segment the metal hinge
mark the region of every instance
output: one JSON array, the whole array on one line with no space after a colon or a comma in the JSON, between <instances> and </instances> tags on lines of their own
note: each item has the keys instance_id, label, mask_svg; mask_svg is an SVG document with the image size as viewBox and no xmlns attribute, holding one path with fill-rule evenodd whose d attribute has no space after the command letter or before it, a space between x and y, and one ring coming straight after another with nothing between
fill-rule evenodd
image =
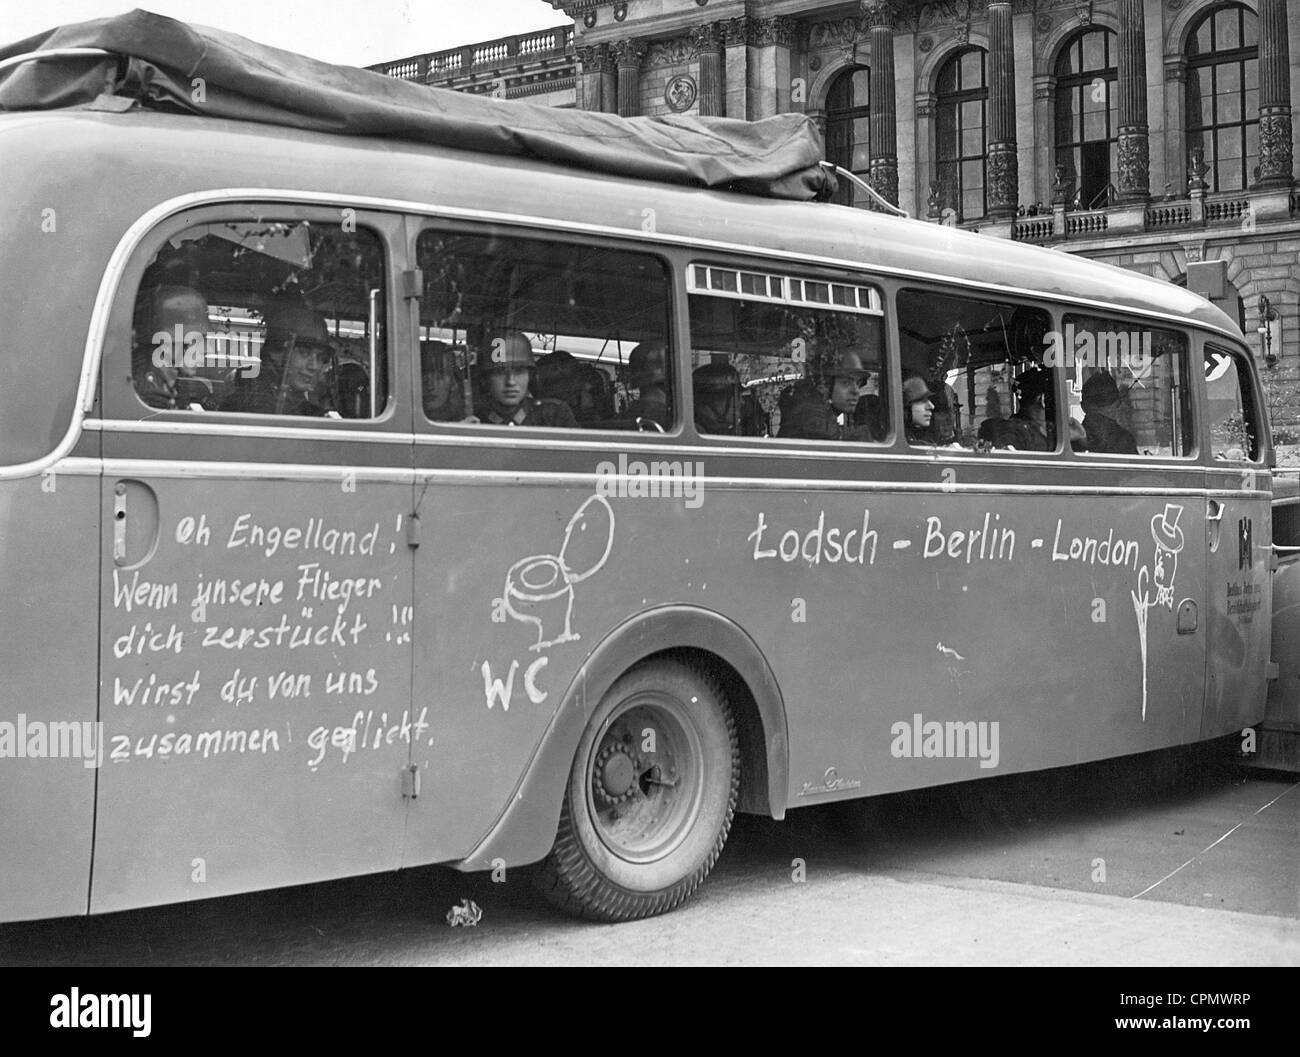
<instances>
[{"instance_id":1,"label":"metal hinge","mask_svg":"<svg viewBox=\"0 0 1300 1057\"><path fill-rule=\"evenodd\" d=\"M408 546L412 548L418 548L421 542L421 535L420 518L417 513L413 513L406 518L406 541Z\"/></svg>"},{"instance_id":2,"label":"metal hinge","mask_svg":"<svg viewBox=\"0 0 1300 1057\"><path fill-rule=\"evenodd\" d=\"M416 799L420 795L421 781L419 769L417 765L412 764L402 770L402 796L406 799Z\"/></svg>"},{"instance_id":3,"label":"metal hinge","mask_svg":"<svg viewBox=\"0 0 1300 1057\"><path fill-rule=\"evenodd\" d=\"M1278 680L1280 674L1278 662L1270 661L1266 663L1266 681Z\"/></svg>"}]
</instances>

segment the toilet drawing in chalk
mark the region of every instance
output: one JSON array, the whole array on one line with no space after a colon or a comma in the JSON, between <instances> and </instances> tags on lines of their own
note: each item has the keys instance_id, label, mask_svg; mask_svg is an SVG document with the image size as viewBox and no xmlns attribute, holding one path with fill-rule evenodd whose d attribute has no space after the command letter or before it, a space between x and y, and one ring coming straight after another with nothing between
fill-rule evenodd
<instances>
[{"instance_id":1,"label":"toilet drawing in chalk","mask_svg":"<svg viewBox=\"0 0 1300 1057\"><path fill-rule=\"evenodd\" d=\"M608 559L614 538L614 514L606 498L597 494L587 499L569 519L558 554L533 555L515 562L507 572L503 597L505 610L513 619L536 626L538 638L528 649L537 651L581 638L572 628L575 586L600 570Z\"/></svg>"}]
</instances>

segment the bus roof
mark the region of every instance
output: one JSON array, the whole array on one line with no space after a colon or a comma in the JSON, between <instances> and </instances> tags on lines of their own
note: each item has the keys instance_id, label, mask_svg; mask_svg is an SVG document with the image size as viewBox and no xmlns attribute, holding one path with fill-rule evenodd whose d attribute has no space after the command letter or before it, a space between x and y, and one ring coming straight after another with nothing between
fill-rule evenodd
<instances>
[{"instance_id":1,"label":"bus roof","mask_svg":"<svg viewBox=\"0 0 1300 1057\"><path fill-rule=\"evenodd\" d=\"M382 136L514 156L538 157L582 169L791 199L829 198L836 181L822 165L822 142L814 122L804 114L785 114L755 122L680 116L624 118L605 113L554 108L433 88L352 67L329 64L216 29L190 25L137 9L131 13L56 28L0 49L0 61L36 52L75 48L102 49L111 53L20 64L0 74L0 110L42 110L60 107L121 108L119 104L350 135ZM106 82L112 86L108 98L100 94Z\"/></svg>"}]
</instances>

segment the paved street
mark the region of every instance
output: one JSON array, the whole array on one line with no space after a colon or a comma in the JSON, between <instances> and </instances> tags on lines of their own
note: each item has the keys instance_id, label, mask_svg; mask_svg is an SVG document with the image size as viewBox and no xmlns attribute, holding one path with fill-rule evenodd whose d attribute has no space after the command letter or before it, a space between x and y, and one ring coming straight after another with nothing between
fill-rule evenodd
<instances>
[{"instance_id":1,"label":"paved street","mask_svg":"<svg viewBox=\"0 0 1300 1057\"><path fill-rule=\"evenodd\" d=\"M742 816L713 875L687 906L665 917L618 926L593 926L559 916L533 894L525 870L510 870L505 884L436 867L102 917L0 926L0 960L7 964L80 965L420 965L555 964L1054 965L1300 965L1300 789L1293 778L1251 774L1205 759L1156 756L883 798L870 805L832 805L792 812L784 823ZM483 908L478 927L449 928L443 915L465 896ZM793 880L802 859L804 881Z\"/></svg>"}]
</instances>

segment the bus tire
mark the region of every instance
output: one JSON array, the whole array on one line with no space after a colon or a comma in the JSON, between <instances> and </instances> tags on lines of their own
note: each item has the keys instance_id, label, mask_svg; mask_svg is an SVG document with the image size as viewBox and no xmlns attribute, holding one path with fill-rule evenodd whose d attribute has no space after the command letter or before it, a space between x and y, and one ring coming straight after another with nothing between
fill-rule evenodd
<instances>
[{"instance_id":1,"label":"bus tire","mask_svg":"<svg viewBox=\"0 0 1300 1057\"><path fill-rule=\"evenodd\" d=\"M739 746L734 719L718 681L700 669L677 659L657 658L633 668L619 678L598 705L581 738L566 788L554 847L539 873L540 888L548 900L575 916L606 922L630 920L666 912L686 900L710 872L726 840L738 796L740 771Z\"/></svg>"}]
</instances>

